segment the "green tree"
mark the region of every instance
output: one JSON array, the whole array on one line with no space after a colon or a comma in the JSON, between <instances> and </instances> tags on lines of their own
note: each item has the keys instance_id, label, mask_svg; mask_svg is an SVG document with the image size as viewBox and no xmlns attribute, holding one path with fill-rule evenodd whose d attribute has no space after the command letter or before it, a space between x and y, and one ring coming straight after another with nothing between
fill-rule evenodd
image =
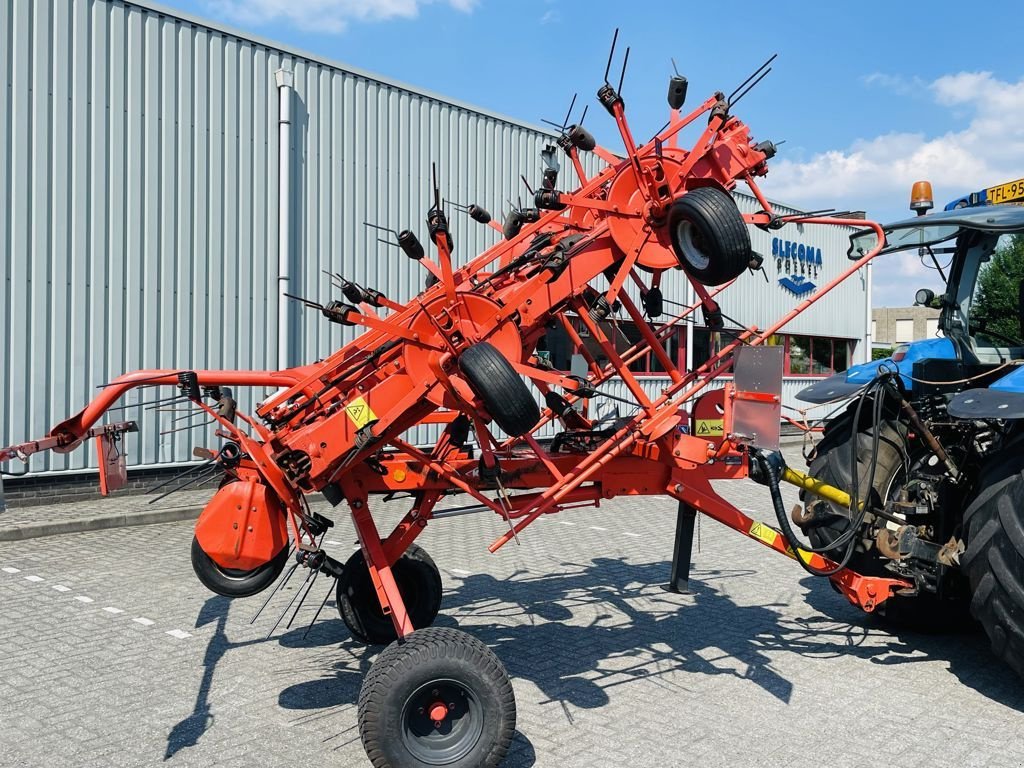
<instances>
[{"instance_id":1,"label":"green tree","mask_svg":"<svg viewBox=\"0 0 1024 768\"><path fill-rule=\"evenodd\" d=\"M1019 315L1019 287L1024 278L1024 236L1014 235L993 254L991 261L984 265L979 275L971 311L971 327L983 333L988 330L1012 339L1021 339L1021 319Z\"/></svg>"}]
</instances>

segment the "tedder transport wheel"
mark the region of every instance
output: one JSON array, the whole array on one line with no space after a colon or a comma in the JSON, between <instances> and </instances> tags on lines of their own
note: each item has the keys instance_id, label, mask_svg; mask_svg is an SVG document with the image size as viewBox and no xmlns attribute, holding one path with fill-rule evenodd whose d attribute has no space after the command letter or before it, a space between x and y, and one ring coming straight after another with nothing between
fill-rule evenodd
<instances>
[{"instance_id":1,"label":"tedder transport wheel","mask_svg":"<svg viewBox=\"0 0 1024 768\"><path fill-rule=\"evenodd\" d=\"M964 521L967 537L967 548L961 559L962 566L967 573L972 591L971 612L982 625L990 640L994 653L1020 675L1024 677L1024 456L1020 455L1021 444L1017 443L1016 450L1007 450L1002 461L997 461L981 476L978 495L965 512Z\"/></svg>"},{"instance_id":2,"label":"tedder transport wheel","mask_svg":"<svg viewBox=\"0 0 1024 768\"><path fill-rule=\"evenodd\" d=\"M484 643L462 631L446 628L429 627L414 632L384 650L370 668L360 691L358 710L359 731L365 750L375 768L422 768L428 766L446 766L452 768L493 768L502 762L514 733L516 712L513 689L504 665Z\"/></svg>"},{"instance_id":3,"label":"tedder transport wheel","mask_svg":"<svg viewBox=\"0 0 1024 768\"><path fill-rule=\"evenodd\" d=\"M668 214L668 227L674 251L681 265L686 272L704 285L720 285L738 277L750 264L752 254L749 231L731 195L716 187L700 187L687 192L674 203Z\"/></svg>"},{"instance_id":4,"label":"tedder transport wheel","mask_svg":"<svg viewBox=\"0 0 1024 768\"><path fill-rule=\"evenodd\" d=\"M459 358L459 367L473 390L482 400L487 411L498 425L510 436L519 437L529 432L540 419L540 410L537 402L520 376L499 351L488 342L480 342L464 350Z\"/></svg>"},{"instance_id":5,"label":"tedder transport wheel","mask_svg":"<svg viewBox=\"0 0 1024 768\"><path fill-rule=\"evenodd\" d=\"M210 558L200 545L197 538L193 537L191 549L191 559L194 571L201 583L215 593L232 598L255 595L270 586L280 575L287 561L289 549L287 545L272 559L263 565L249 571L223 568Z\"/></svg>"},{"instance_id":6,"label":"tedder transport wheel","mask_svg":"<svg viewBox=\"0 0 1024 768\"><path fill-rule=\"evenodd\" d=\"M867 498L874 429L862 413L862 424L856 435L852 434L853 414L852 409L830 422L809 466L809 475L847 491L852 489L851 444L855 439L860 499ZM932 632L959 629L969 622L966 584L961 592L940 596L924 592L912 597L892 596L879 608L877 614L893 625L919 631ZM887 420L879 423L879 447L871 496L875 505L881 505L897 492L906 479L905 450L907 426L896 420ZM801 493L810 509L814 510L813 522L803 528L814 547L825 547L849 529L850 522L848 510ZM876 576L892 576L884 566L888 562L875 548L871 538L859 538L848 566L860 574ZM838 560L846 553L844 545L826 555ZM866 404L863 410L870 413L870 405ZM922 458L910 455L911 461Z\"/></svg>"},{"instance_id":7,"label":"tedder transport wheel","mask_svg":"<svg viewBox=\"0 0 1024 768\"><path fill-rule=\"evenodd\" d=\"M391 619L383 614L362 550L356 550L348 560L337 583L337 602L339 613L354 638L367 644L382 644L394 641L397 636ZM391 569L414 628L429 627L433 622L440 608L442 596L442 582L437 566L427 553L412 543Z\"/></svg>"}]
</instances>

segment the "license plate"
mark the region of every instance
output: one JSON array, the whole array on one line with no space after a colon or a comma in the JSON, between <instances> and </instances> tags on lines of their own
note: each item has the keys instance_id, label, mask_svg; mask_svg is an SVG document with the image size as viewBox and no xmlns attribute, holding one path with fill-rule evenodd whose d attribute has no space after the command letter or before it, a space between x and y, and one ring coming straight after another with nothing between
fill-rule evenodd
<instances>
[{"instance_id":1,"label":"license plate","mask_svg":"<svg viewBox=\"0 0 1024 768\"><path fill-rule=\"evenodd\" d=\"M1006 203L1024 200L1024 179L1023 179L999 185L988 189L987 192L987 203L994 204Z\"/></svg>"}]
</instances>

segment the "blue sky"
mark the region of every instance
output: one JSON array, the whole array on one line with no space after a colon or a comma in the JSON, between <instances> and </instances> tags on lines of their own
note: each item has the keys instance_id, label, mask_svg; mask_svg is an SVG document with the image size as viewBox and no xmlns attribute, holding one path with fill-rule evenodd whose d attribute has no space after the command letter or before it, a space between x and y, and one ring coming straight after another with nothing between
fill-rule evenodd
<instances>
[{"instance_id":1,"label":"blue sky","mask_svg":"<svg viewBox=\"0 0 1024 768\"><path fill-rule=\"evenodd\" d=\"M863 209L881 221L905 217L911 181L926 177L933 182L938 207L961 193L1024 176L1024 74L1019 56L1020 2L952 3L865 2L838 5L780 0L773 2L696 3L668 0L659 3L547 0L162 0L164 5L218 21L346 63L534 123L543 118L560 120L574 91L591 101L601 79L613 28L620 27L620 44L632 47L623 93L635 134L647 137L666 120L665 91L672 56L690 83L690 104L718 89L729 92L769 55L779 53L772 72L733 112L750 125L756 139L787 140L762 188L775 199L807 208ZM934 283L933 274L910 255L879 262L874 276L877 306L910 304L915 287ZM592 108L586 122L601 142L617 148L617 135L605 111Z\"/></svg>"}]
</instances>

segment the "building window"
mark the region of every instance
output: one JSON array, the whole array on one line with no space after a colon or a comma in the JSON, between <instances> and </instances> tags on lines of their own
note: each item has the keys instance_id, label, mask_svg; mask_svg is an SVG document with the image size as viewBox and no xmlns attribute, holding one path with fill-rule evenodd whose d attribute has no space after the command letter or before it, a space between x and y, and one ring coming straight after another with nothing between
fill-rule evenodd
<instances>
[{"instance_id":1,"label":"building window","mask_svg":"<svg viewBox=\"0 0 1024 768\"><path fill-rule=\"evenodd\" d=\"M600 322L599 326L604 335L613 343L617 353L623 355L642 339L641 330L630 320L606 320ZM685 365L685 339L682 335L683 328L674 326L662 343L667 355L677 368L683 369ZM629 363L628 367L631 372L642 375L660 375L666 373L665 368L653 352L648 351ZM602 365L608 362L603 350L596 340L581 333L581 337L591 355ZM584 324L577 318L573 318L575 327L585 329ZM654 326L653 329L656 334L660 326Z\"/></svg>"},{"instance_id":2,"label":"building window","mask_svg":"<svg viewBox=\"0 0 1024 768\"><path fill-rule=\"evenodd\" d=\"M911 319L899 319L895 321L895 343L899 344L912 342L914 339L914 321Z\"/></svg>"},{"instance_id":3,"label":"building window","mask_svg":"<svg viewBox=\"0 0 1024 768\"><path fill-rule=\"evenodd\" d=\"M737 329L714 330L703 327L695 327L693 338L694 347L693 354L693 365L695 369L703 365L711 358L734 341L737 334L741 332ZM729 367L725 371L731 370L731 360L729 360Z\"/></svg>"},{"instance_id":4,"label":"building window","mask_svg":"<svg viewBox=\"0 0 1024 768\"><path fill-rule=\"evenodd\" d=\"M789 337L789 346L787 358L788 362L788 369L787 373L791 375L806 375L811 373L811 341L809 337L793 335Z\"/></svg>"}]
</instances>

